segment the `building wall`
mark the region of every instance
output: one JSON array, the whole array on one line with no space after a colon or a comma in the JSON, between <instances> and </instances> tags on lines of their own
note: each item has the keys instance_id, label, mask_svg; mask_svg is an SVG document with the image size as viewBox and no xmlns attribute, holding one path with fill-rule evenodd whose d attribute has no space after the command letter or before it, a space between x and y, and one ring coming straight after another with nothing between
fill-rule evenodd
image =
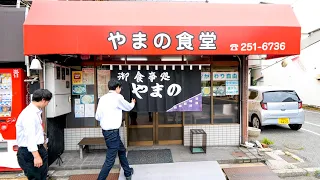
<instances>
[{"instance_id":1,"label":"building wall","mask_svg":"<svg viewBox=\"0 0 320 180\"><path fill-rule=\"evenodd\" d=\"M285 68L281 66L281 62L278 63L270 67L267 66L281 60L281 59L270 60L266 61L261 61L262 65L262 69L267 68L261 71L264 77L259 85L287 87L295 89L302 100L304 105L305 104L317 106L320 106L320 98L319 94L320 90L320 80L315 79L320 73L320 66L319 55L320 43L316 43L302 51L299 59L289 63Z\"/></svg>"},{"instance_id":2,"label":"building wall","mask_svg":"<svg viewBox=\"0 0 320 180\"><path fill-rule=\"evenodd\" d=\"M64 131L64 142L65 150L79 150L79 148L78 143L85 137L103 137L101 128L65 128ZM124 129L122 126L120 129L120 135L122 142L124 142L125 146L127 147L127 139L123 137L125 137L127 136L126 131L127 130L123 131ZM102 145L98 146L90 146L90 149L106 149L106 147L105 145Z\"/></svg>"},{"instance_id":3,"label":"building wall","mask_svg":"<svg viewBox=\"0 0 320 180\"><path fill-rule=\"evenodd\" d=\"M23 62L24 60L23 47L23 25L25 18L25 9L23 8L17 9L19 8L11 7L0 7L0 48L0 62Z\"/></svg>"},{"instance_id":4,"label":"building wall","mask_svg":"<svg viewBox=\"0 0 320 180\"><path fill-rule=\"evenodd\" d=\"M202 128L207 134L207 146L238 146L240 143L240 124L225 124L223 125L192 125L184 126L184 146L190 146L190 129L197 129ZM87 137L103 137L101 132L101 128L65 128L64 131L64 135L65 150L78 150L79 148L78 144L82 138ZM121 140L125 143L126 148L127 146L127 139L123 135L127 136L127 132L122 130L124 129L121 126L120 131ZM194 137L194 141L195 145L201 145L202 141L202 137L198 135ZM106 149L106 145L101 145L99 146L90 146L91 149Z\"/></svg>"},{"instance_id":5,"label":"building wall","mask_svg":"<svg viewBox=\"0 0 320 180\"><path fill-rule=\"evenodd\" d=\"M184 146L190 146L190 129L203 129L207 134L207 146L238 146L240 143L240 124L225 124L221 125L192 125L184 126ZM198 136L194 136L194 145L198 146L200 145L201 147L202 143L202 135L196 135Z\"/></svg>"}]
</instances>

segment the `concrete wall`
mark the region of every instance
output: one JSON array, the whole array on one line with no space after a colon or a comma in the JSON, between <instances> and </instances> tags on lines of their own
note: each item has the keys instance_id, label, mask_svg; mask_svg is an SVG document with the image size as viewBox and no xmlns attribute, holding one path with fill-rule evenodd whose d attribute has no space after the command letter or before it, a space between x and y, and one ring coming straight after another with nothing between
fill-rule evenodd
<instances>
[{"instance_id":1,"label":"concrete wall","mask_svg":"<svg viewBox=\"0 0 320 180\"><path fill-rule=\"evenodd\" d=\"M281 66L281 63L278 63L270 67L266 68L268 65L280 60L280 59L271 60L267 61L262 61L262 69L265 68L267 69L261 71L264 76L264 80L259 84L264 85L268 85L285 87L289 87L295 89L302 100L304 104L320 106L320 80L315 79L320 73L320 63L319 56L320 42L313 45L302 51L299 59L295 61L289 63L285 68Z\"/></svg>"}]
</instances>

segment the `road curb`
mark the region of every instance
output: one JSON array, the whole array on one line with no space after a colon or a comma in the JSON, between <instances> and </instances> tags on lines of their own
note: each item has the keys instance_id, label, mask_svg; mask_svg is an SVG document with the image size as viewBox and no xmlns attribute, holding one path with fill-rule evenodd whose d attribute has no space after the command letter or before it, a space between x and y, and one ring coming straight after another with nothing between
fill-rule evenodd
<instances>
[{"instance_id":1,"label":"road curb","mask_svg":"<svg viewBox=\"0 0 320 180\"><path fill-rule=\"evenodd\" d=\"M285 177L290 177L305 176L308 174L306 170L301 168L297 168L299 169L285 169L277 170L273 170L273 172L277 174L277 176L282 178Z\"/></svg>"},{"instance_id":2,"label":"road curb","mask_svg":"<svg viewBox=\"0 0 320 180\"><path fill-rule=\"evenodd\" d=\"M278 177L284 178L282 177L289 177L306 176L314 176L316 171L320 171L320 167L315 167L311 168L305 168L289 169L274 170L272 171L278 175Z\"/></svg>"}]
</instances>

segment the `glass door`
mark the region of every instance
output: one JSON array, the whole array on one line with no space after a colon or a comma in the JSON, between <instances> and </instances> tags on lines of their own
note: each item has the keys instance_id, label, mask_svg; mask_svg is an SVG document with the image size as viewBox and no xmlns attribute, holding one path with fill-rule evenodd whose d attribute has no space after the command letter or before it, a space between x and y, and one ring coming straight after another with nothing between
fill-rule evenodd
<instances>
[{"instance_id":1,"label":"glass door","mask_svg":"<svg viewBox=\"0 0 320 180\"><path fill-rule=\"evenodd\" d=\"M128 140L129 146L138 146L159 145L182 144L183 137L182 114L181 112L160 113L156 112L152 113L153 112L127 112L128 120Z\"/></svg>"},{"instance_id":2,"label":"glass door","mask_svg":"<svg viewBox=\"0 0 320 180\"><path fill-rule=\"evenodd\" d=\"M182 144L183 142L183 133L182 116L182 112L164 112L162 113L158 112L156 118L157 116L156 127L156 144L162 145L177 144Z\"/></svg>"},{"instance_id":3,"label":"glass door","mask_svg":"<svg viewBox=\"0 0 320 180\"><path fill-rule=\"evenodd\" d=\"M128 140L129 146L142 146L153 145L155 140L155 113L149 112L129 112L128 114L127 112L128 120L127 126L128 128Z\"/></svg>"}]
</instances>

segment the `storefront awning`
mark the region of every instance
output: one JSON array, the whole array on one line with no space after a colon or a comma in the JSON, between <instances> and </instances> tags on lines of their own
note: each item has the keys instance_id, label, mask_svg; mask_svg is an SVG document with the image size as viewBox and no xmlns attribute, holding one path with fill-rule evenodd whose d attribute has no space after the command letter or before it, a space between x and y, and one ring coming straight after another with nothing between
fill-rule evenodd
<instances>
[{"instance_id":1,"label":"storefront awning","mask_svg":"<svg viewBox=\"0 0 320 180\"><path fill-rule=\"evenodd\" d=\"M59 54L81 54L104 55L179 55L184 54L199 55L230 54L228 55L243 54L293 55L300 53L300 45L301 29L292 9L289 5L235 4L222 4L175 2L139 2L116 1L34 1L24 24L24 55Z\"/></svg>"}]
</instances>

